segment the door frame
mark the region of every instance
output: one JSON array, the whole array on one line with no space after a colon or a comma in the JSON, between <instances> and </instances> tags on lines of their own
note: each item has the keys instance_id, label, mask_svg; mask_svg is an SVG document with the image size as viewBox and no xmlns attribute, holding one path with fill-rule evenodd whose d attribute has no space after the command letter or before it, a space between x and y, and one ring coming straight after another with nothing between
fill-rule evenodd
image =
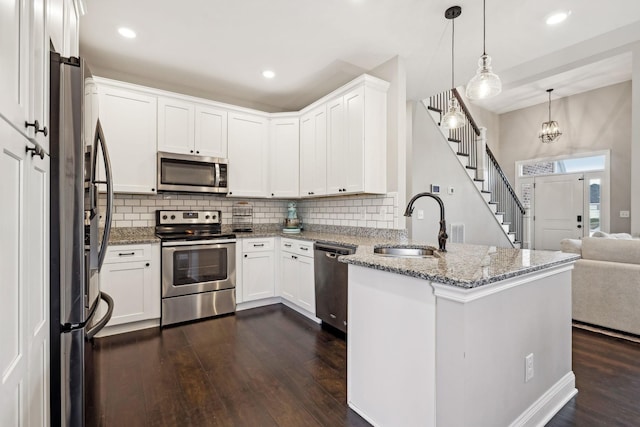
<instances>
[{"instance_id":1,"label":"door frame","mask_svg":"<svg viewBox=\"0 0 640 427\"><path fill-rule=\"evenodd\" d=\"M535 211L535 189L534 185L536 177L568 174L564 173L545 174L525 176L521 175L523 165L534 163L598 156L605 156L605 164L603 170L570 172L571 174L576 173L582 173L584 177L583 185L584 191L584 204L583 208L585 221L582 222L588 226L583 228L584 231L583 236L588 236L590 223L589 210L589 191L587 183L590 179L601 178L601 184L600 230L608 233L610 230L610 181L610 168L611 150L592 151L522 160L515 161L515 187L516 193L520 200L524 200L522 189L524 184L531 184L533 189L530 200L530 204L527 208L531 213L532 218ZM529 238L530 242L530 247L534 247L535 243L535 236L533 223L531 226L531 230Z\"/></svg>"}]
</instances>

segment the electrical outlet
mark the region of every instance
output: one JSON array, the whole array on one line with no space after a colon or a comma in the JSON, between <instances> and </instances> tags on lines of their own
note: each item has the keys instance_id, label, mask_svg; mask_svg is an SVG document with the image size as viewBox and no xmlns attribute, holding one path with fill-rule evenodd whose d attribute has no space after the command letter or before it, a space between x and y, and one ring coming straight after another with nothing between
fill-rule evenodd
<instances>
[{"instance_id":1,"label":"electrical outlet","mask_svg":"<svg viewBox=\"0 0 640 427\"><path fill-rule=\"evenodd\" d=\"M623 218L629 218L630 216L630 211L625 210L621 210L623 211L620 211L620 217Z\"/></svg>"},{"instance_id":2,"label":"electrical outlet","mask_svg":"<svg viewBox=\"0 0 640 427\"><path fill-rule=\"evenodd\" d=\"M417 213L417 219L419 220L423 220L424 218L424 210L418 210Z\"/></svg>"},{"instance_id":3,"label":"electrical outlet","mask_svg":"<svg viewBox=\"0 0 640 427\"><path fill-rule=\"evenodd\" d=\"M453 195L455 191L454 187L450 186L448 188L448 193L449 195Z\"/></svg>"},{"instance_id":4,"label":"electrical outlet","mask_svg":"<svg viewBox=\"0 0 640 427\"><path fill-rule=\"evenodd\" d=\"M529 382L534 376L534 357L533 353L531 353L525 357L525 382Z\"/></svg>"}]
</instances>

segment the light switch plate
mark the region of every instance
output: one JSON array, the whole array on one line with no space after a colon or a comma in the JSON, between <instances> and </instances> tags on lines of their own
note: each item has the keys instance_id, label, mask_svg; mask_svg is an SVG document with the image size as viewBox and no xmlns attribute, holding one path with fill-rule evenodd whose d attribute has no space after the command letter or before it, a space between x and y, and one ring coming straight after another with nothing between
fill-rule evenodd
<instances>
[{"instance_id":1,"label":"light switch plate","mask_svg":"<svg viewBox=\"0 0 640 427\"><path fill-rule=\"evenodd\" d=\"M623 210L621 211L620 212L620 217L623 218L629 218L630 216L630 211Z\"/></svg>"},{"instance_id":2,"label":"light switch plate","mask_svg":"<svg viewBox=\"0 0 640 427\"><path fill-rule=\"evenodd\" d=\"M434 194L439 194L440 192L440 185L436 184L431 184L431 193Z\"/></svg>"}]
</instances>

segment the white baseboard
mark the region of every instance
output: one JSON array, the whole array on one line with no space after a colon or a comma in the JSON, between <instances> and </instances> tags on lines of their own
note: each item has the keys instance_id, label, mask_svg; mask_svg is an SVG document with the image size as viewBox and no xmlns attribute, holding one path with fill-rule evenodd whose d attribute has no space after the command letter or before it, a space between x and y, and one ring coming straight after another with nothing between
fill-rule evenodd
<instances>
[{"instance_id":1,"label":"white baseboard","mask_svg":"<svg viewBox=\"0 0 640 427\"><path fill-rule=\"evenodd\" d=\"M575 375L571 370L538 399L514 421L511 423L510 427L544 427L562 408L566 403L579 392L575 387Z\"/></svg>"},{"instance_id":2,"label":"white baseboard","mask_svg":"<svg viewBox=\"0 0 640 427\"><path fill-rule=\"evenodd\" d=\"M281 303L286 306L299 313L318 324L322 323L321 319L317 318L314 314L300 307L295 304L284 298L281 298Z\"/></svg>"},{"instance_id":3,"label":"white baseboard","mask_svg":"<svg viewBox=\"0 0 640 427\"><path fill-rule=\"evenodd\" d=\"M146 320L141 321L105 327L100 332L96 334L95 338L100 338L118 334L126 333L160 326L160 318L156 319Z\"/></svg>"},{"instance_id":4,"label":"white baseboard","mask_svg":"<svg viewBox=\"0 0 640 427\"><path fill-rule=\"evenodd\" d=\"M239 303L236 306L236 311L241 311L249 309L261 307L276 304L281 303L281 297L271 297L267 298Z\"/></svg>"}]
</instances>

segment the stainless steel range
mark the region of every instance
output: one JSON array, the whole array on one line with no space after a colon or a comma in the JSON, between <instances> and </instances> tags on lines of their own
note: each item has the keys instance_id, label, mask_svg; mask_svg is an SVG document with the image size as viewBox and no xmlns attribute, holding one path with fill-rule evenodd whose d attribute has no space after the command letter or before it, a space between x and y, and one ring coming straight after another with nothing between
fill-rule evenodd
<instances>
[{"instance_id":1,"label":"stainless steel range","mask_svg":"<svg viewBox=\"0 0 640 427\"><path fill-rule=\"evenodd\" d=\"M236 270L235 253L236 239L234 234L221 234L221 211L156 211L156 234L161 239L162 255L162 305L161 326L235 312L236 305L235 300Z\"/></svg>"}]
</instances>

